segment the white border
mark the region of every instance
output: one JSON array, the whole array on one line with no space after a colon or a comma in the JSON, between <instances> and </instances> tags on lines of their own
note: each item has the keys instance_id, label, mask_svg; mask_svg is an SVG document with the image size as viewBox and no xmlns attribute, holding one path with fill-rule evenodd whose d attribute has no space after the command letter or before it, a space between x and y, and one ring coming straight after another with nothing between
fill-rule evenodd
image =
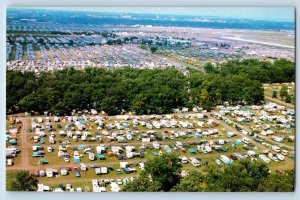
<instances>
[{"instance_id":1,"label":"white border","mask_svg":"<svg viewBox=\"0 0 300 200\"><path fill-rule=\"evenodd\" d=\"M6 70L5 63L6 47L5 43L6 39L6 8L9 7L94 7L109 6L113 7L128 6L163 6L167 7L186 6L203 6L217 7L224 6L228 7L237 6L246 7L250 6L253 7L264 6L268 7L273 6L290 6L300 9L300 0L250 0L246 1L236 0L155 0L97 0L32 0L0 0L0 74L0 134L0 143L1 147L0 154L0 199L22 199L39 200L41 199L46 200L58 197L59 199L64 198L75 200L85 198L87 197L91 199L98 198L104 199L113 198L126 200L141 199L147 200L160 199L205 199L228 199L232 200L237 199L249 200L255 199L274 200L278 199L282 200L289 199L300 199L300 185L299 187L300 176L296 176L296 189L294 193L209 193L117 193L103 193L99 194L93 193L86 193L80 194L76 193L51 193L47 194L43 193L23 193L25 192L14 193L5 191L5 158L4 154L5 142L5 88L5 78ZM296 11L296 39L298 36L300 23L298 19L300 14ZM299 159L296 159L296 175L299 171ZM296 104L296 117L299 114L298 109L298 104ZM298 121L296 121L296 130L300 130ZM298 102L299 98L298 92L296 92L296 102ZM299 144L300 137L296 137L296 143ZM296 155L299 155L299 148L296 148ZM296 62L296 69L299 68L299 62ZM296 76L299 77L299 70L296 70ZM299 60L299 55L296 53L296 60ZM296 86L300 79L296 78ZM299 46L299 40L297 40L297 46Z\"/></svg>"}]
</instances>

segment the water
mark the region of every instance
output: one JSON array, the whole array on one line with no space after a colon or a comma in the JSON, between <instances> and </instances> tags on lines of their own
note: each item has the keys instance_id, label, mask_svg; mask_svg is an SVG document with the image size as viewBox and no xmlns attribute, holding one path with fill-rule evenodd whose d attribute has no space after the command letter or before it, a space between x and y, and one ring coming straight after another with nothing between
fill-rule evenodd
<instances>
[{"instance_id":1,"label":"water","mask_svg":"<svg viewBox=\"0 0 300 200\"><path fill-rule=\"evenodd\" d=\"M211 17L188 16L178 15L174 16L168 15L159 15L159 17L154 14L134 14L114 13L110 13L82 11L71 11L53 10L19 9L7 9L7 21L8 26L14 24L30 25L31 26L39 24L40 25L45 23L50 26L55 24L57 26L61 25L63 26L67 25L74 26L88 26L92 28L93 26L116 27L141 25L164 26L189 27L196 27L220 29L240 29L263 30L271 30L275 31L286 30L294 30L295 26L294 22L270 21L262 20L240 19L229 18Z\"/></svg>"}]
</instances>

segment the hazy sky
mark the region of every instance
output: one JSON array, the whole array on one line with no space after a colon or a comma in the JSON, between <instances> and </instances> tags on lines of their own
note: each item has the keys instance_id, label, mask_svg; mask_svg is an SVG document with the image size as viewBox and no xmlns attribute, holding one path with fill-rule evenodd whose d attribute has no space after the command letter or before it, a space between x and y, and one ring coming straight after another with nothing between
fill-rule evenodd
<instances>
[{"instance_id":1,"label":"hazy sky","mask_svg":"<svg viewBox=\"0 0 300 200\"><path fill-rule=\"evenodd\" d=\"M111 12L134 13L145 13L160 14L183 15L211 16L222 17L242 18L249 19L258 19L267 20L284 21L288 21L292 22L295 21L295 12L294 14L295 9L292 7L200 7L196 8L188 7L118 7L114 8L110 7L103 7L101 8L58 8L56 9L71 10L86 10L104 12Z\"/></svg>"}]
</instances>

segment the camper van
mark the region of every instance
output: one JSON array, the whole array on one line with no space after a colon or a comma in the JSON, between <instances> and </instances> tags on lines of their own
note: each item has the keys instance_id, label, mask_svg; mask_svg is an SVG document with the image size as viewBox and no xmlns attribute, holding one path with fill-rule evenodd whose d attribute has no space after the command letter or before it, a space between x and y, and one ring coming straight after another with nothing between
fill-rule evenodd
<instances>
[{"instance_id":1,"label":"camper van","mask_svg":"<svg viewBox=\"0 0 300 200\"><path fill-rule=\"evenodd\" d=\"M152 144L154 149L160 149L160 144L158 142L154 141Z\"/></svg>"},{"instance_id":2,"label":"camper van","mask_svg":"<svg viewBox=\"0 0 300 200\"><path fill-rule=\"evenodd\" d=\"M278 147L279 146L274 145L271 147L272 150L278 153L282 150Z\"/></svg>"},{"instance_id":3,"label":"camper van","mask_svg":"<svg viewBox=\"0 0 300 200\"><path fill-rule=\"evenodd\" d=\"M232 159L229 158L225 155L220 155L220 160L223 162L228 165L232 164L233 160L232 162Z\"/></svg>"},{"instance_id":4,"label":"camper van","mask_svg":"<svg viewBox=\"0 0 300 200\"><path fill-rule=\"evenodd\" d=\"M91 152L89 154L89 160L93 161L94 159L95 161L95 154Z\"/></svg>"},{"instance_id":5,"label":"camper van","mask_svg":"<svg viewBox=\"0 0 300 200\"><path fill-rule=\"evenodd\" d=\"M184 164L188 163L188 159L184 156L179 156L179 159L182 164Z\"/></svg>"},{"instance_id":6,"label":"camper van","mask_svg":"<svg viewBox=\"0 0 300 200\"><path fill-rule=\"evenodd\" d=\"M95 174L98 175L102 174L101 173L101 168L99 167L97 167L93 170L95 170Z\"/></svg>"},{"instance_id":7,"label":"camper van","mask_svg":"<svg viewBox=\"0 0 300 200\"><path fill-rule=\"evenodd\" d=\"M13 160L11 159L7 159L7 164L8 166L12 166L13 164Z\"/></svg>"},{"instance_id":8,"label":"camper van","mask_svg":"<svg viewBox=\"0 0 300 200\"><path fill-rule=\"evenodd\" d=\"M260 158L265 162L268 163L270 163L270 159L264 154L260 154L259 157Z\"/></svg>"},{"instance_id":9,"label":"camper van","mask_svg":"<svg viewBox=\"0 0 300 200\"><path fill-rule=\"evenodd\" d=\"M249 138L245 137L242 138L242 142L244 142L246 144L251 144L251 142Z\"/></svg>"},{"instance_id":10,"label":"camper van","mask_svg":"<svg viewBox=\"0 0 300 200\"><path fill-rule=\"evenodd\" d=\"M46 175L48 178L52 178L53 176L53 172L52 168L46 168Z\"/></svg>"},{"instance_id":11,"label":"camper van","mask_svg":"<svg viewBox=\"0 0 300 200\"><path fill-rule=\"evenodd\" d=\"M68 175L66 174L68 173L66 168L62 167L64 168L61 168L60 173L62 176Z\"/></svg>"},{"instance_id":12,"label":"camper van","mask_svg":"<svg viewBox=\"0 0 300 200\"><path fill-rule=\"evenodd\" d=\"M82 171L86 171L87 169L86 165L84 163L80 163L79 166L80 170Z\"/></svg>"},{"instance_id":13,"label":"camper van","mask_svg":"<svg viewBox=\"0 0 300 200\"><path fill-rule=\"evenodd\" d=\"M183 147L183 143L179 141L176 141L176 145L178 148L182 148Z\"/></svg>"},{"instance_id":14,"label":"camper van","mask_svg":"<svg viewBox=\"0 0 300 200\"><path fill-rule=\"evenodd\" d=\"M93 192L101 192L101 189L99 185L97 180L95 179L96 180L92 180Z\"/></svg>"},{"instance_id":15,"label":"camper van","mask_svg":"<svg viewBox=\"0 0 300 200\"><path fill-rule=\"evenodd\" d=\"M193 166L198 167L201 165L199 160L193 157L191 157L190 156L189 161Z\"/></svg>"}]
</instances>

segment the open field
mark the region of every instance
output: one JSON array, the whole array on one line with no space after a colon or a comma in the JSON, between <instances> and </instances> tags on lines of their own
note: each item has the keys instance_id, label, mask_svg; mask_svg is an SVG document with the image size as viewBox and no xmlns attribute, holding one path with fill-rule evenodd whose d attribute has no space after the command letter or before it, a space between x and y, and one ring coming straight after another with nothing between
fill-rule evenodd
<instances>
[{"instance_id":1,"label":"open field","mask_svg":"<svg viewBox=\"0 0 300 200\"><path fill-rule=\"evenodd\" d=\"M272 84L265 84L264 88L265 96L270 101L274 101L272 102L279 103L281 101L283 102L280 104L283 104L291 108L294 108L295 102L295 84L293 83L288 83L284 84L288 87L288 94L291 95L291 103L287 103L282 100L280 96L280 90L283 84L274 83ZM272 95L274 90L277 91L277 98L272 98Z\"/></svg>"}]
</instances>

